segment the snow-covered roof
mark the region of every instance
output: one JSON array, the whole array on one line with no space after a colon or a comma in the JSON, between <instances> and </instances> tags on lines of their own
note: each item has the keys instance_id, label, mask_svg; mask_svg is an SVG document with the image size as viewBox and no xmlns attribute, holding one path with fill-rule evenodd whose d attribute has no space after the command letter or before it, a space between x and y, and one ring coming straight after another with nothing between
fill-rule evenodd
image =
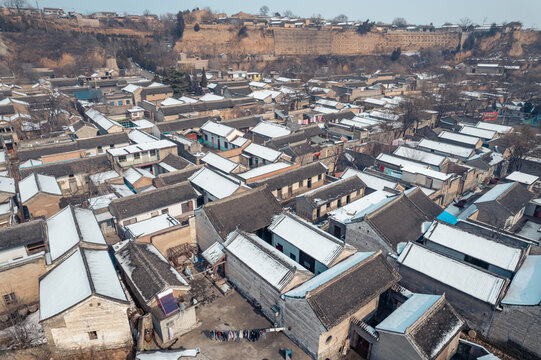
<instances>
[{"instance_id":1,"label":"snow-covered roof","mask_svg":"<svg viewBox=\"0 0 541 360\"><path fill-rule=\"evenodd\" d=\"M142 178L144 177L146 178L153 179L155 176L147 170L146 169L129 167L130 168L125 171L124 172L123 176L126 181L130 184L133 185Z\"/></svg>"},{"instance_id":2,"label":"snow-covered roof","mask_svg":"<svg viewBox=\"0 0 541 360\"><path fill-rule=\"evenodd\" d=\"M363 100L363 102L374 105L381 106L385 106L387 103L388 102L383 99L367 98Z\"/></svg>"},{"instance_id":3,"label":"snow-covered roof","mask_svg":"<svg viewBox=\"0 0 541 360\"><path fill-rule=\"evenodd\" d=\"M154 136L142 131L136 129L129 132L128 136L129 138L133 143L138 144L152 142L158 141L159 139Z\"/></svg>"},{"instance_id":4,"label":"snow-covered roof","mask_svg":"<svg viewBox=\"0 0 541 360\"><path fill-rule=\"evenodd\" d=\"M405 172L413 174L420 174L430 178L437 179L443 181L447 180L453 176L452 174L448 174L427 168L417 165L406 165L401 168L402 172Z\"/></svg>"},{"instance_id":5,"label":"snow-covered roof","mask_svg":"<svg viewBox=\"0 0 541 360\"><path fill-rule=\"evenodd\" d=\"M230 143L236 146L241 147L249 140L243 137L240 136L236 138Z\"/></svg>"},{"instance_id":6,"label":"snow-covered roof","mask_svg":"<svg viewBox=\"0 0 541 360\"><path fill-rule=\"evenodd\" d=\"M339 111L339 110L332 108L327 107L319 105L316 105L313 109L314 112L319 113L325 114L338 113Z\"/></svg>"},{"instance_id":7,"label":"snow-covered roof","mask_svg":"<svg viewBox=\"0 0 541 360\"><path fill-rule=\"evenodd\" d=\"M494 131L498 133L503 134L507 133L512 130L512 126L507 126L485 122L479 122L474 126L477 128L489 130Z\"/></svg>"},{"instance_id":8,"label":"snow-covered roof","mask_svg":"<svg viewBox=\"0 0 541 360\"><path fill-rule=\"evenodd\" d=\"M207 121L206 123L201 126L201 131L205 131L222 137L226 137L232 133L235 129L226 125L221 124L211 121Z\"/></svg>"},{"instance_id":9,"label":"snow-covered roof","mask_svg":"<svg viewBox=\"0 0 541 360\"><path fill-rule=\"evenodd\" d=\"M189 179L191 183L218 199L222 199L231 195L236 191L237 191L240 186L239 184L234 182L228 178L208 168L203 167L191 176Z\"/></svg>"},{"instance_id":10,"label":"snow-covered roof","mask_svg":"<svg viewBox=\"0 0 541 360\"><path fill-rule=\"evenodd\" d=\"M120 126L118 123L106 117L100 112L94 109L89 109L85 114L95 123L105 130L107 131L108 130L114 126Z\"/></svg>"},{"instance_id":11,"label":"snow-covered roof","mask_svg":"<svg viewBox=\"0 0 541 360\"><path fill-rule=\"evenodd\" d=\"M224 246L220 243L217 241L204 251L202 252L202 256L210 265L214 265L215 264L221 259L224 257Z\"/></svg>"},{"instance_id":12,"label":"snow-covered roof","mask_svg":"<svg viewBox=\"0 0 541 360\"><path fill-rule=\"evenodd\" d=\"M505 280L475 267L450 258L444 255L440 254L420 245L409 242L398 258L398 262L407 267L419 272L440 282L487 303L494 305L496 304L505 285Z\"/></svg>"},{"instance_id":13,"label":"snow-covered roof","mask_svg":"<svg viewBox=\"0 0 541 360\"><path fill-rule=\"evenodd\" d=\"M200 97L199 100L204 102L213 101L223 100L225 98L222 96L217 95L209 93Z\"/></svg>"},{"instance_id":14,"label":"snow-covered roof","mask_svg":"<svg viewBox=\"0 0 541 360\"><path fill-rule=\"evenodd\" d=\"M249 94L248 96L258 100L262 101L270 96L273 100L274 99L281 94L281 92L267 89L263 90L261 90L255 91Z\"/></svg>"},{"instance_id":15,"label":"snow-covered roof","mask_svg":"<svg viewBox=\"0 0 541 360\"><path fill-rule=\"evenodd\" d=\"M48 194L61 196L62 193L58 184L54 176L50 176L39 174L32 174L19 182L19 191L22 203L24 203L40 192L46 193Z\"/></svg>"},{"instance_id":16,"label":"snow-covered roof","mask_svg":"<svg viewBox=\"0 0 541 360\"><path fill-rule=\"evenodd\" d=\"M110 155L115 156L120 156L130 154L139 153L144 151L164 149L170 147L175 147L176 149L176 144L168 140L161 140L148 142L132 145L130 145L118 148L108 149L107 151Z\"/></svg>"},{"instance_id":17,"label":"snow-covered roof","mask_svg":"<svg viewBox=\"0 0 541 360\"><path fill-rule=\"evenodd\" d=\"M528 255L521 267L515 275L501 304L510 305L528 305L533 306L541 304L541 255Z\"/></svg>"},{"instance_id":18,"label":"snow-covered roof","mask_svg":"<svg viewBox=\"0 0 541 360\"><path fill-rule=\"evenodd\" d=\"M134 84L129 84L123 88L121 89L126 92L133 93L142 87L139 86Z\"/></svg>"},{"instance_id":19,"label":"snow-covered roof","mask_svg":"<svg viewBox=\"0 0 541 360\"><path fill-rule=\"evenodd\" d=\"M248 145L243 151L251 155L256 156L262 159L272 162L276 161L280 156L282 152L257 144L253 143L249 145Z\"/></svg>"},{"instance_id":20,"label":"snow-covered roof","mask_svg":"<svg viewBox=\"0 0 541 360\"><path fill-rule=\"evenodd\" d=\"M161 106L165 106L180 105L184 104L186 102L170 97L169 98L162 100L160 103Z\"/></svg>"},{"instance_id":21,"label":"snow-covered roof","mask_svg":"<svg viewBox=\"0 0 541 360\"><path fill-rule=\"evenodd\" d=\"M474 146L480 141L480 138L467 135L460 134L447 131L443 131L437 136L442 139L449 140L462 143L469 145Z\"/></svg>"},{"instance_id":22,"label":"snow-covered roof","mask_svg":"<svg viewBox=\"0 0 541 360\"><path fill-rule=\"evenodd\" d=\"M375 110L370 112L370 116L373 117L382 119L390 121L396 121L399 119L399 115L388 112L379 111L375 111Z\"/></svg>"},{"instance_id":23,"label":"snow-covered roof","mask_svg":"<svg viewBox=\"0 0 541 360\"><path fill-rule=\"evenodd\" d=\"M314 290L335 278L368 258L374 254L374 252L357 252L323 272L303 283L299 286L285 293L283 296L295 298L304 298L307 293Z\"/></svg>"},{"instance_id":24,"label":"snow-covered roof","mask_svg":"<svg viewBox=\"0 0 541 360\"><path fill-rule=\"evenodd\" d=\"M441 297L441 295L414 294L380 323L376 326L376 330L381 330L404 334L408 328L415 324Z\"/></svg>"},{"instance_id":25,"label":"snow-covered roof","mask_svg":"<svg viewBox=\"0 0 541 360\"><path fill-rule=\"evenodd\" d=\"M316 105L317 104L329 107L336 107L341 103L339 102L334 100L324 99L320 99L316 101Z\"/></svg>"},{"instance_id":26,"label":"snow-covered roof","mask_svg":"<svg viewBox=\"0 0 541 360\"><path fill-rule=\"evenodd\" d=\"M251 81L249 84L249 86L259 88L263 88L267 86L267 84L263 82Z\"/></svg>"},{"instance_id":27,"label":"snow-covered roof","mask_svg":"<svg viewBox=\"0 0 541 360\"><path fill-rule=\"evenodd\" d=\"M183 96L179 97L179 100L185 103L196 103L199 101L197 100L186 96Z\"/></svg>"},{"instance_id":28,"label":"snow-covered roof","mask_svg":"<svg viewBox=\"0 0 541 360\"><path fill-rule=\"evenodd\" d=\"M94 293L125 302L126 298L112 262L106 250L94 250L78 248L74 253L51 270L41 279L39 284L40 306L40 320L44 320L56 315L74 306L92 295L94 288Z\"/></svg>"},{"instance_id":29,"label":"snow-covered roof","mask_svg":"<svg viewBox=\"0 0 541 360\"><path fill-rule=\"evenodd\" d=\"M399 146L392 154L399 156L415 161L434 166L440 166L443 162L445 160L445 156L435 154L406 146Z\"/></svg>"},{"instance_id":30,"label":"snow-covered roof","mask_svg":"<svg viewBox=\"0 0 541 360\"><path fill-rule=\"evenodd\" d=\"M116 178L118 178L121 176L114 170L108 170L110 171L102 172L90 175L89 178L95 186L103 183L108 180Z\"/></svg>"},{"instance_id":31,"label":"snow-covered roof","mask_svg":"<svg viewBox=\"0 0 541 360\"><path fill-rule=\"evenodd\" d=\"M343 249L343 245L340 241L329 234L291 214L285 213L274 219L269 227L269 231L283 239L295 247L299 249L324 265L328 267L340 253Z\"/></svg>"},{"instance_id":32,"label":"snow-covered roof","mask_svg":"<svg viewBox=\"0 0 541 360\"><path fill-rule=\"evenodd\" d=\"M383 153L381 153L375 158L379 161L394 165L402 168L403 167L423 167L426 166L422 164L414 161L407 160L403 158Z\"/></svg>"},{"instance_id":33,"label":"snow-covered roof","mask_svg":"<svg viewBox=\"0 0 541 360\"><path fill-rule=\"evenodd\" d=\"M19 167L20 169L30 167L42 165L44 163L40 160L30 159L26 161L22 163L21 163Z\"/></svg>"},{"instance_id":34,"label":"snow-covered roof","mask_svg":"<svg viewBox=\"0 0 541 360\"><path fill-rule=\"evenodd\" d=\"M291 166L292 165L282 162L276 162L278 163L273 163L257 167L243 173L237 174L240 177L246 180L277 171Z\"/></svg>"},{"instance_id":35,"label":"snow-covered roof","mask_svg":"<svg viewBox=\"0 0 541 360\"><path fill-rule=\"evenodd\" d=\"M200 351L199 348L194 349L190 349L171 351L148 351L140 352L136 354L135 360L177 360L181 359L185 357L196 357Z\"/></svg>"},{"instance_id":36,"label":"snow-covered roof","mask_svg":"<svg viewBox=\"0 0 541 360\"><path fill-rule=\"evenodd\" d=\"M230 173L239 166L239 164L229 159L212 152L208 152L205 156L203 156L200 160L226 173Z\"/></svg>"},{"instance_id":37,"label":"snow-covered roof","mask_svg":"<svg viewBox=\"0 0 541 360\"><path fill-rule=\"evenodd\" d=\"M294 261L255 235L253 234L244 234L235 231L229 235L224 245L225 250L241 261L272 286L280 291L292 278L296 269L301 267Z\"/></svg>"},{"instance_id":38,"label":"snow-covered roof","mask_svg":"<svg viewBox=\"0 0 541 360\"><path fill-rule=\"evenodd\" d=\"M81 241L94 244L106 245L107 244L92 210L72 207L68 206L51 217L46 221L48 233L50 256L53 261L62 256Z\"/></svg>"},{"instance_id":39,"label":"snow-covered roof","mask_svg":"<svg viewBox=\"0 0 541 360\"><path fill-rule=\"evenodd\" d=\"M473 203L480 203L492 201L496 200L499 197L511 187L514 183L503 183L505 184L500 184L496 185L491 189L484 194Z\"/></svg>"},{"instance_id":40,"label":"snow-covered roof","mask_svg":"<svg viewBox=\"0 0 541 360\"><path fill-rule=\"evenodd\" d=\"M530 185L534 184L539 178L538 176L532 175L518 171L514 171L514 172L507 176L506 180L518 182L523 184Z\"/></svg>"},{"instance_id":41,"label":"snow-covered roof","mask_svg":"<svg viewBox=\"0 0 541 360\"><path fill-rule=\"evenodd\" d=\"M134 195L134 192L124 184L111 184L110 186L117 195L121 197L125 197L129 196Z\"/></svg>"},{"instance_id":42,"label":"snow-covered roof","mask_svg":"<svg viewBox=\"0 0 541 360\"><path fill-rule=\"evenodd\" d=\"M496 131L470 126L463 126L459 131L459 133L476 137L487 140L493 139L496 135Z\"/></svg>"},{"instance_id":43,"label":"snow-covered roof","mask_svg":"<svg viewBox=\"0 0 541 360\"><path fill-rule=\"evenodd\" d=\"M254 133L259 134L266 137L272 138L289 135L292 131L281 125L263 121L258 123L251 131Z\"/></svg>"},{"instance_id":44,"label":"snow-covered roof","mask_svg":"<svg viewBox=\"0 0 541 360\"><path fill-rule=\"evenodd\" d=\"M499 242L477 235L469 233L454 226L439 222L434 222L423 237L431 242L483 261L487 263L512 272L516 270L522 255L521 249L505 245Z\"/></svg>"},{"instance_id":45,"label":"snow-covered roof","mask_svg":"<svg viewBox=\"0 0 541 360\"><path fill-rule=\"evenodd\" d=\"M143 237L157 232L180 224L179 221L168 214L163 214L154 217L125 226L125 229L129 230L132 236L135 238Z\"/></svg>"},{"instance_id":46,"label":"snow-covered roof","mask_svg":"<svg viewBox=\"0 0 541 360\"><path fill-rule=\"evenodd\" d=\"M348 178L352 176L356 176L360 178L364 182L368 188L375 190L382 190L386 187L390 189L395 189L399 183L383 179L379 177L363 172L351 168L347 168L340 177L344 179Z\"/></svg>"},{"instance_id":47,"label":"snow-covered roof","mask_svg":"<svg viewBox=\"0 0 541 360\"><path fill-rule=\"evenodd\" d=\"M435 151L439 151L439 152L463 158L468 158L473 153L473 149L463 147L440 142L427 139L422 139L419 143L418 147L424 148Z\"/></svg>"},{"instance_id":48,"label":"snow-covered roof","mask_svg":"<svg viewBox=\"0 0 541 360\"><path fill-rule=\"evenodd\" d=\"M382 190L377 190L354 201L344 206L331 211L328 214L331 218L338 222L345 223L348 219L352 218L355 214L364 210L375 204L376 204L394 195L392 193Z\"/></svg>"},{"instance_id":49,"label":"snow-covered roof","mask_svg":"<svg viewBox=\"0 0 541 360\"><path fill-rule=\"evenodd\" d=\"M95 197L89 199L89 209L93 210L97 210L101 209L106 208L108 207L112 200L119 198L116 194L112 193L109 194L107 194Z\"/></svg>"},{"instance_id":50,"label":"snow-covered roof","mask_svg":"<svg viewBox=\"0 0 541 360\"><path fill-rule=\"evenodd\" d=\"M15 181L13 178L9 177L0 176L0 192L4 192L12 194L15 194L16 190L15 185Z\"/></svg>"}]
</instances>

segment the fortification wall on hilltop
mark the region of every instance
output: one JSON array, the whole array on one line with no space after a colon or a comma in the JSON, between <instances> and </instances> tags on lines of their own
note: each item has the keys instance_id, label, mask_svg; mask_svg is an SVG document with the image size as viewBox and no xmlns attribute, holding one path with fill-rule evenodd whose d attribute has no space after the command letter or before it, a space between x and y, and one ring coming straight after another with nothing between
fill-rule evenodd
<instances>
[{"instance_id":1,"label":"fortification wall on hilltop","mask_svg":"<svg viewBox=\"0 0 541 360\"><path fill-rule=\"evenodd\" d=\"M182 40L177 43L177 50L189 53L196 53L202 56L215 56L221 53L232 55L295 55L299 56L330 55L360 55L389 54L399 46L403 52L432 48L449 49L456 49L460 42L460 33L432 32L399 32L358 34L355 30L284 29L274 29L255 27L247 27L246 36L239 37L239 27L228 25L202 25L198 33L191 27L186 29Z\"/></svg>"},{"instance_id":2,"label":"fortification wall on hilltop","mask_svg":"<svg viewBox=\"0 0 541 360\"><path fill-rule=\"evenodd\" d=\"M274 29L275 55L359 55L388 54L400 46L402 52L411 51L417 51L428 48L455 49L459 44L461 36L457 33L429 33L409 32L369 33L361 35L354 31L341 31L306 29Z\"/></svg>"}]
</instances>

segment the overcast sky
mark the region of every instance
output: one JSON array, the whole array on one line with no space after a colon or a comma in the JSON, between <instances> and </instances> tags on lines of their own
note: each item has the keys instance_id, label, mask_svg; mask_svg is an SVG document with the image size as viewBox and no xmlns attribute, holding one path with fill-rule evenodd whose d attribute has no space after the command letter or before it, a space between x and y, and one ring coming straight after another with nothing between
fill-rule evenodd
<instances>
[{"instance_id":1,"label":"overcast sky","mask_svg":"<svg viewBox=\"0 0 541 360\"><path fill-rule=\"evenodd\" d=\"M141 14L146 8L155 14L172 13L187 9L210 7L214 10L230 14L242 11L253 13L257 13L261 6L266 5L274 12L290 10L298 16L309 17L314 14L320 14L326 18L331 18L341 14L347 15L350 20L368 19L375 21L391 22L396 17L404 17L409 23L442 25L445 21L457 23L461 18L468 17L477 24L518 20L523 22L525 27L541 28L541 0L295 0L274 0L270 1L256 0L206 0L202 1L180 0L91 0L37 0L40 7L60 7L68 11L77 11L83 13L89 13L99 11L114 11L120 13ZM35 0L28 0L34 5Z\"/></svg>"}]
</instances>

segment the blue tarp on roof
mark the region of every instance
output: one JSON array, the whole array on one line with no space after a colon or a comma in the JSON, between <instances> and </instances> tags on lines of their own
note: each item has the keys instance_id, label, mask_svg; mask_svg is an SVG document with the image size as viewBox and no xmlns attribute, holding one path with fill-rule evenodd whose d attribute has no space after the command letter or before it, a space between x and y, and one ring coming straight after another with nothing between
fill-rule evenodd
<instances>
[{"instance_id":1,"label":"blue tarp on roof","mask_svg":"<svg viewBox=\"0 0 541 360\"><path fill-rule=\"evenodd\" d=\"M455 225L458 221L457 217L456 217L448 212L447 211L443 211L437 218L437 219L452 225Z\"/></svg>"}]
</instances>

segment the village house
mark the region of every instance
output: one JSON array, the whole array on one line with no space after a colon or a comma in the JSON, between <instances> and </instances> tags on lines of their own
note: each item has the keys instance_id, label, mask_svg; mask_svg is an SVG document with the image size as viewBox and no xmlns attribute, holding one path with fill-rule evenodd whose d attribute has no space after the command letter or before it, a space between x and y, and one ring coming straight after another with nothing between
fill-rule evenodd
<instances>
[{"instance_id":1,"label":"village house","mask_svg":"<svg viewBox=\"0 0 541 360\"><path fill-rule=\"evenodd\" d=\"M335 209L346 205L364 196L364 192L366 185L357 177L351 177L346 179L342 179L310 191L296 197L296 213L300 216L310 221L315 223L325 218L329 212Z\"/></svg>"},{"instance_id":2,"label":"village house","mask_svg":"<svg viewBox=\"0 0 541 360\"><path fill-rule=\"evenodd\" d=\"M107 149L107 156L115 167L116 168L124 168L132 166L143 167L151 166L163 159L170 154L178 154L176 144L168 140L157 140L148 142L111 149Z\"/></svg>"},{"instance_id":3,"label":"village house","mask_svg":"<svg viewBox=\"0 0 541 360\"><path fill-rule=\"evenodd\" d=\"M443 142L465 147L470 147L475 149L479 149L483 144L483 140L477 137L447 131L443 131L438 134L438 140Z\"/></svg>"},{"instance_id":4,"label":"village house","mask_svg":"<svg viewBox=\"0 0 541 360\"><path fill-rule=\"evenodd\" d=\"M192 215L196 204L197 194L189 182L183 182L177 184L168 186L127 197L115 199L109 204L109 209L115 220L118 229L134 223L155 217L161 214L168 214L182 222L187 220L190 215Z\"/></svg>"},{"instance_id":5,"label":"village house","mask_svg":"<svg viewBox=\"0 0 541 360\"><path fill-rule=\"evenodd\" d=\"M202 168L202 164L197 166L190 166L183 169L160 174L156 177L154 179L153 183L156 188L160 188L162 187L171 185L186 181L197 171Z\"/></svg>"},{"instance_id":6,"label":"village house","mask_svg":"<svg viewBox=\"0 0 541 360\"><path fill-rule=\"evenodd\" d=\"M380 173L376 172L359 171L349 167L344 170L340 176L340 178L345 179L354 176L358 177L365 183L366 187L366 193L380 190L397 191L405 191L404 187L397 181L392 181L386 178L383 178Z\"/></svg>"},{"instance_id":7,"label":"village house","mask_svg":"<svg viewBox=\"0 0 541 360\"><path fill-rule=\"evenodd\" d=\"M218 154L211 152L209 152L203 156L200 161L209 165L213 168L221 171L226 174L233 174L242 172L248 170L243 166L236 162L227 158L223 157Z\"/></svg>"},{"instance_id":8,"label":"village house","mask_svg":"<svg viewBox=\"0 0 541 360\"><path fill-rule=\"evenodd\" d=\"M308 223L297 216L287 212L283 212L280 216L276 216L268 227L268 232L264 232L262 238L274 247L311 272L317 275L326 270L338 262L356 252L356 249L352 246L313 225Z\"/></svg>"},{"instance_id":9,"label":"village house","mask_svg":"<svg viewBox=\"0 0 541 360\"><path fill-rule=\"evenodd\" d=\"M109 205L112 200L119 197L114 193L108 193L103 195L98 196L88 199L88 208L94 212L97 221L103 234L107 234L114 233L116 229L115 228L113 217L109 210Z\"/></svg>"},{"instance_id":10,"label":"village house","mask_svg":"<svg viewBox=\"0 0 541 360\"><path fill-rule=\"evenodd\" d=\"M393 153L394 157L395 156L401 157L405 159L423 164L430 167L432 169L438 171L444 171L449 161L446 157L407 146L399 146Z\"/></svg>"},{"instance_id":11,"label":"village house","mask_svg":"<svg viewBox=\"0 0 541 360\"><path fill-rule=\"evenodd\" d=\"M248 159L242 163L251 168L255 168L269 164L277 162L284 159L289 160L289 157L284 157L283 153L262 145L251 143L243 149L243 155Z\"/></svg>"},{"instance_id":12,"label":"village house","mask_svg":"<svg viewBox=\"0 0 541 360\"><path fill-rule=\"evenodd\" d=\"M132 189L138 189L147 187L152 186L153 180L155 177L152 173L147 170L140 168L131 167L123 172L123 175L126 185Z\"/></svg>"},{"instance_id":13,"label":"village house","mask_svg":"<svg viewBox=\"0 0 541 360\"><path fill-rule=\"evenodd\" d=\"M107 134L123 132L125 131L125 128L119 123L107 117L102 113L94 109L90 109L85 112L86 118L97 126L100 134Z\"/></svg>"},{"instance_id":14,"label":"village house","mask_svg":"<svg viewBox=\"0 0 541 360\"><path fill-rule=\"evenodd\" d=\"M259 186L265 184L275 197L280 201L287 201L292 199L296 196L305 192L319 187L325 185L326 174L328 170L327 167L320 162L315 162L309 164L291 169L289 171L281 173L277 175L271 176L261 180L256 180L253 184Z\"/></svg>"},{"instance_id":15,"label":"village house","mask_svg":"<svg viewBox=\"0 0 541 360\"><path fill-rule=\"evenodd\" d=\"M75 351L88 350L92 348L129 348L132 344L132 338L130 326L127 316L129 304L110 257L107 251L78 248L75 251L39 279L39 300L40 322L47 338L47 343L62 351Z\"/></svg>"},{"instance_id":16,"label":"village house","mask_svg":"<svg viewBox=\"0 0 541 360\"><path fill-rule=\"evenodd\" d=\"M202 168L189 177L189 181L199 192L203 194L203 203L208 203L208 202L226 198L236 193L244 191L249 188L242 184L242 182L224 175L219 172L203 166Z\"/></svg>"},{"instance_id":17,"label":"village house","mask_svg":"<svg viewBox=\"0 0 541 360\"><path fill-rule=\"evenodd\" d=\"M236 230L228 236L223 246L223 251L226 256L225 274L227 278L243 296L259 304L264 315L273 323L279 321L277 317L280 312L279 304L281 295L312 277L313 273L301 266L288 256L264 241L256 235Z\"/></svg>"},{"instance_id":18,"label":"village house","mask_svg":"<svg viewBox=\"0 0 541 360\"><path fill-rule=\"evenodd\" d=\"M152 86L144 87L141 91L140 95L142 101L147 101L154 102L163 100L172 97L174 93L172 87L159 84L155 86L151 85Z\"/></svg>"},{"instance_id":19,"label":"village house","mask_svg":"<svg viewBox=\"0 0 541 360\"><path fill-rule=\"evenodd\" d=\"M55 177L63 195L68 197L83 192L88 191L89 183L89 177L92 175L112 170L111 164L108 160L106 155L99 155L78 159L22 168L20 170L21 176L27 176L31 174L44 175Z\"/></svg>"},{"instance_id":20,"label":"village house","mask_svg":"<svg viewBox=\"0 0 541 360\"><path fill-rule=\"evenodd\" d=\"M166 157L156 164L153 165L152 173L156 176L160 174L178 171L183 169L195 167L193 166L195 165L184 158L175 154L170 154L166 156Z\"/></svg>"},{"instance_id":21,"label":"village house","mask_svg":"<svg viewBox=\"0 0 541 360\"><path fill-rule=\"evenodd\" d=\"M518 222L524 214L525 209L528 203L534 198L534 194L529 191L521 184L512 181L512 183L498 184L484 194L473 203L470 219L479 221L501 229L508 230Z\"/></svg>"},{"instance_id":22,"label":"village house","mask_svg":"<svg viewBox=\"0 0 541 360\"><path fill-rule=\"evenodd\" d=\"M38 217L42 216L47 217L51 216L59 210L59 203L62 196L61 190L54 176L50 176L32 173L19 182L19 190L20 202L24 209L25 207L28 215L32 217Z\"/></svg>"},{"instance_id":23,"label":"village house","mask_svg":"<svg viewBox=\"0 0 541 360\"><path fill-rule=\"evenodd\" d=\"M387 198L355 214L347 224L345 236L346 242L354 246L361 251L373 251L381 249L386 252L396 254L405 242L418 240L424 232L423 224L432 221L444 210L426 196L419 188L413 188L401 194Z\"/></svg>"},{"instance_id":24,"label":"village house","mask_svg":"<svg viewBox=\"0 0 541 360\"><path fill-rule=\"evenodd\" d=\"M48 237L48 256L53 263L59 261L72 253L77 248L85 248L99 250L107 250L107 244L94 214L92 210L75 207L69 205L46 220Z\"/></svg>"},{"instance_id":25,"label":"village house","mask_svg":"<svg viewBox=\"0 0 541 360\"><path fill-rule=\"evenodd\" d=\"M326 359L333 360L340 359L342 355L341 350L350 334L351 324L357 320L368 322L376 313L382 296L398 283L400 276L385 259L381 252L357 253L342 261L325 271L282 295L280 306L281 315L285 329L285 334L290 338L314 359Z\"/></svg>"},{"instance_id":26,"label":"village house","mask_svg":"<svg viewBox=\"0 0 541 360\"><path fill-rule=\"evenodd\" d=\"M147 244L130 241L125 241L115 245L115 257L120 267L125 281L135 298L137 303L152 318L152 327L159 337L160 345L172 344L180 336L197 326L197 320L195 308L191 300L190 287L185 279L171 266L163 255L151 244Z\"/></svg>"},{"instance_id":27,"label":"village house","mask_svg":"<svg viewBox=\"0 0 541 360\"><path fill-rule=\"evenodd\" d=\"M16 194L15 181L12 177L2 176L0 176L0 204L2 204L10 202Z\"/></svg>"},{"instance_id":28,"label":"village house","mask_svg":"<svg viewBox=\"0 0 541 360\"><path fill-rule=\"evenodd\" d=\"M46 272L45 247L47 239L47 232L44 220L34 220L28 222L1 229L0 230L0 269L0 297L0 313L26 306L34 306L39 302L38 278Z\"/></svg>"},{"instance_id":29,"label":"village house","mask_svg":"<svg viewBox=\"0 0 541 360\"><path fill-rule=\"evenodd\" d=\"M231 142L237 137L242 137L243 133L235 129L223 124L211 121L207 121L206 123L202 125L200 129L202 135L203 145L220 150L228 150L233 148Z\"/></svg>"},{"instance_id":30,"label":"village house","mask_svg":"<svg viewBox=\"0 0 541 360\"><path fill-rule=\"evenodd\" d=\"M438 295L413 294L406 301L375 327L375 332L361 330L360 333L369 334L365 339L363 335L363 340L376 338L370 344L366 359L383 360L418 359L426 360L430 359L449 360L457 353L460 335L464 322L445 298L445 294ZM360 343L361 355L366 346Z\"/></svg>"},{"instance_id":31,"label":"village house","mask_svg":"<svg viewBox=\"0 0 541 360\"><path fill-rule=\"evenodd\" d=\"M194 220L193 216L189 218L188 223L182 223L169 214L164 214L128 225L120 230L123 238L132 240L141 243L149 243L155 246L158 251L165 257L169 257L169 250L186 244L196 246L196 241Z\"/></svg>"},{"instance_id":32,"label":"village house","mask_svg":"<svg viewBox=\"0 0 541 360\"><path fill-rule=\"evenodd\" d=\"M457 158L462 161L466 161L472 157L475 153L475 149L460 146L432 140L429 140L425 138L420 141L418 145L418 149L448 157Z\"/></svg>"},{"instance_id":33,"label":"village house","mask_svg":"<svg viewBox=\"0 0 541 360\"><path fill-rule=\"evenodd\" d=\"M249 233L254 233L260 237L262 237L266 227L271 224L273 217L281 213L282 208L266 187L262 186L257 188L236 194L223 199L207 203L194 211L196 228L197 242L201 250L204 251L216 242L223 244L231 232L237 229Z\"/></svg>"},{"instance_id":34,"label":"village house","mask_svg":"<svg viewBox=\"0 0 541 360\"><path fill-rule=\"evenodd\" d=\"M533 192L535 187L539 185L538 180L539 182L539 177L534 175L530 175L530 174L518 171L515 171L505 177L505 180L519 183L524 185L529 191Z\"/></svg>"},{"instance_id":35,"label":"village house","mask_svg":"<svg viewBox=\"0 0 541 360\"><path fill-rule=\"evenodd\" d=\"M69 128L71 132L77 139L81 139L90 138L97 136L99 131L97 127L91 123L80 120L78 120L72 124L71 124Z\"/></svg>"}]
</instances>

